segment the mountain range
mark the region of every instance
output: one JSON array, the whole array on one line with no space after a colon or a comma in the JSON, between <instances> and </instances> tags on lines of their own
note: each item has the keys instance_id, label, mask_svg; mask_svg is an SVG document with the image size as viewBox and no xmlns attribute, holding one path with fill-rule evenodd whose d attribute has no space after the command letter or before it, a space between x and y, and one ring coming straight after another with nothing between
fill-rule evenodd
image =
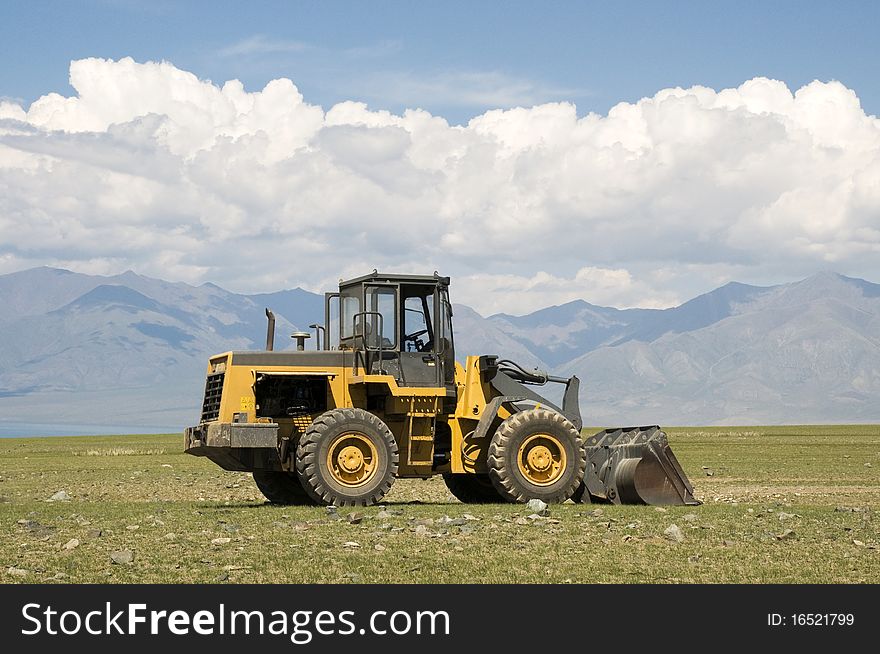
<instances>
[{"instance_id":1,"label":"mountain range","mask_svg":"<svg viewBox=\"0 0 880 654\"><path fill-rule=\"evenodd\" d=\"M826 271L795 283L761 287L732 282L671 309L614 309L578 300L522 316L500 314L484 317L466 305L454 305L455 343L459 361L467 354L497 354L523 364L581 378L581 402L586 424L602 426L638 424L682 425L880 422L880 285ZM0 434L179 430L197 419L207 356L231 349L261 349L265 343L265 307L271 307L277 318L276 349L294 347L281 336L323 321L323 296L297 288L266 294L236 294L209 283L198 286L162 281L127 272L116 276L96 276L43 267L0 276Z\"/></svg>"}]
</instances>

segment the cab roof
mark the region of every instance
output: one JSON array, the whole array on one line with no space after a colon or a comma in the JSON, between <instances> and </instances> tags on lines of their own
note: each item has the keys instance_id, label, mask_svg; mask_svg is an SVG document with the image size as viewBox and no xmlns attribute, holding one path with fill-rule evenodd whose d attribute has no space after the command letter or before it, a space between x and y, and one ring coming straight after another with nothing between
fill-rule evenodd
<instances>
[{"instance_id":1,"label":"cab roof","mask_svg":"<svg viewBox=\"0 0 880 654\"><path fill-rule=\"evenodd\" d=\"M426 284L433 284L447 286L450 284L450 277L445 277L441 276L436 272L432 275L420 275L392 274L380 273L375 270L369 274L346 280L340 281L339 286L341 288L366 282L383 283L391 283L398 284L403 283Z\"/></svg>"}]
</instances>

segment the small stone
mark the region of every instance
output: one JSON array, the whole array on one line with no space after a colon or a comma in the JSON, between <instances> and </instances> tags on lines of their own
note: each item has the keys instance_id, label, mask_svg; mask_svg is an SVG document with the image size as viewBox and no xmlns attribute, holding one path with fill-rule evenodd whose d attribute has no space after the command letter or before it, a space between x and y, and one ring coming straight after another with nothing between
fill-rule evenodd
<instances>
[{"instance_id":1,"label":"small stone","mask_svg":"<svg viewBox=\"0 0 880 654\"><path fill-rule=\"evenodd\" d=\"M466 513L462 516L465 520L470 521L480 521L481 519L470 514Z\"/></svg>"},{"instance_id":2,"label":"small stone","mask_svg":"<svg viewBox=\"0 0 880 654\"><path fill-rule=\"evenodd\" d=\"M393 517L392 513L384 509L381 509L375 516L379 519L388 519Z\"/></svg>"},{"instance_id":3,"label":"small stone","mask_svg":"<svg viewBox=\"0 0 880 654\"><path fill-rule=\"evenodd\" d=\"M658 512L665 513L669 510L663 507L655 507L655 511Z\"/></svg>"},{"instance_id":4,"label":"small stone","mask_svg":"<svg viewBox=\"0 0 880 654\"><path fill-rule=\"evenodd\" d=\"M70 551L74 549L80 545L80 541L74 538L70 540L62 546L62 550Z\"/></svg>"},{"instance_id":5,"label":"small stone","mask_svg":"<svg viewBox=\"0 0 880 654\"><path fill-rule=\"evenodd\" d=\"M134 524L136 525L129 525L125 528L130 531L135 531L140 529L140 525Z\"/></svg>"},{"instance_id":6,"label":"small stone","mask_svg":"<svg viewBox=\"0 0 880 654\"><path fill-rule=\"evenodd\" d=\"M347 517L348 522L351 524L360 524L364 519L364 514L359 512L351 512Z\"/></svg>"},{"instance_id":7,"label":"small stone","mask_svg":"<svg viewBox=\"0 0 880 654\"><path fill-rule=\"evenodd\" d=\"M682 520L686 521L687 522L693 522L697 520L698 520L698 515L693 513L689 513L682 516Z\"/></svg>"},{"instance_id":8,"label":"small stone","mask_svg":"<svg viewBox=\"0 0 880 654\"><path fill-rule=\"evenodd\" d=\"M211 544L217 546L226 544L230 542L232 538L226 537L219 537L221 538L216 538L212 539Z\"/></svg>"},{"instance_id":9,"label":"small stone","mask_svg":"<svg viewBox=\"0 0 880 654\"><path fill-rule=\"evenodd\" d=\"M361 545L357 542L353 541L343 542L342 547L346 549L356 549L361 547Z\"/></svg>"},{"instance_id":10,"label":"small stone","mask_svg":"<svg viewBox=\"0 0 880 654\"><path fill-rule=\"evenodd\" d=\"M86 535L90 539L96 539L102 536L103 532L101 529L93 529L88 531Z\"/></svg>"},{"instance_id":11,"label":"small stone","mask_svg":"<svg viewBox=\"0 0 880 654\"><path fill-rule=\"evenodd\" d=\"M734 542L730 540L724 540L723 539L722 544L724 547L732 547L734 544Z\"/></svg>"},{"instance_id":12,"label":"small stone","mask_svg":"<svg viewBox=\"0 0 880 654\"><path fill-rule=\"evenodd\" d=\"M73 498L64 490L60 490L54 494L49 498L45 501L49 502L68 501Z\"/></svg>"},{"instance_id":13,"label":"small stone","mask_svg":"<svg viewBox=\"0 0 880 654\"><path fill-rule=\"evenodd\" d=\"M11 566L7 568L6 573L8 575L20 578L26 577L30 573L27 570Z\"/></svg>"},{"instance_id":14,"label":"small stone","mask_svg":"<svg viewBox=\"0 0 880 654\"><path fill-rule=\"evenodd\" d=\"M862 541L857 539L853 539L852 541L854 545L861 546L859 547L864 547L865 545L866 544Z\"/></svg>"},{"instance_id":15,"label":"small stone","mask_svg":"<svg viewBox=\"0 0 880 654\"><path fill-rule=\"evenodd\" d=\"M386 547L383 545L379 543L378 543L374 545L374 550L380 552L385 551Z\"/></svg>"},{"instance_id":16,"label":"small stone","mask_svg":"<svg viewBox=\"0 0 880 654\"><path fill-rule=\"evenodd\" d=\"M336 516L337 514L337 507L334 505L329 505L325 507L325 513L328 515L332 516Z\"/></svg>"},{"instance_id":17,"label":"small stone","mask_svg":"<svg viewBox=\"0 0 880 654\"><path fill-rule=\"evenodd\" d=\"M867 461L864 465L864 467L869 468L873 468L872 463L868 462Z\"/></svg>"},{"instance_id":18,"label":"small stone","mask_svg":"<svg viewBox=\"0 0 880 654\"><path fill-rule=\"evenodd\" d=\"M474 526L468 525L464 525L460 527L459 528L459 533L462 535L468 535L474 532L475 528Z\"/></svg>"},{"instance_id":19,"label":"small stone","mask_svg":"<svg viewBox=\"0 0 880 654\"><path fill-rule=\"evenodd\" d=\"M216 579L217 582L221 582L228 581L229 577L229 573L224 571L219 575Z\"/></svg>"},{"instance_id":20,"label":"small stone","mask_svg":"<svg viewBox=\"0 0 880 654\"><path fill-rule=\"evenodd\" d=\"M420 526L430 526L434 524L434 520L430 518L421 518L414 520L414 524Z\"/></svg>"},{"instance_id":21,"label":"small stone","mask_svg":"<svg viewBox=\"0 0 880 654\"><path fill-rule=\"evenodd\" d=\"M790 519L796 517L794 514L792 514L781 511L777 514L779 520L781 521L785 521Z\"/></svg>"},{"instance_id":22,"label":"small stone","mask_svg":"<svg viewBox=\"0 0 880 654\"><path fill-rule=\"evenodd\" d=\"M529 521L525 518L520 516L521 517L517 517L514 521L514 524L519 525L528 525Z\"/></svg>"},{"instance_id":23,"label":"small stone","mask_svg":"<svg viewBox=\"0 0 880 654\"><path fill-rule=\"evenodd\" d=\"M526 504L527 508L533 513L541 516L545 516L549 515L549 509L548 504L537 498L533 498Z\"/></svg>"},{"instance_id":24,"label":"small stone","mask_svg":"<svg viewBox=\"0 0 880 654\"><path fill-rule=\"evenodd\" d=\"M170 464L161 464L161 467L166 468L172 468L174 467Z\"/></svg>"},{"instance_id":25,"label":"small stone","mask_svg":"<svg viewBox=\"0 0 880 654\"><path fill-rule=\"evenodd\" d=\"M604 513L602 509L600 508L596 508L591 511L588 515L591 517L596 518L602 517Z\"/></svg>"},{"instance_id":26,"label":"small stone","mask_svg":"<svg viewBox=\"0 0 880 654\"><path fill-rule=\"evenodd\" d=\"M61 572L57 572L56 574L49 578L49 579L54 580L58 580L66 578L68 575L65 573Z\"/></svg>"},{"instance_id":27,"label":"small stone","mask_svg":"<svg viewBox=\"0 0 880 654\"><path fill-rule=\"evenodd\" d=\"M165 534L163 538L167 540L171 541L176 539L176 534L175 534L171 532Z\"/></svg>"},{"instance_id":28,"label":"small stone","mask_svg":"<svg viewBox=\"0 0 880 654\"><path fill-rule=\"evenodd\" d=\"M429 532L427 526L423 524L420 524L415 527L415 534L423 536L428 534Z\"/></svg>"},{"instance_id":29,"label":"small stone","mask_svg":"<svg viewBox=\"0 0 880 654\"><path fill-rule=\"evenodd\" d=\"M675 524L673 524L665 529L663 533L665 538L673 542L678 543L682 543L685 539L684 535L680 528Z\"/></svg>"},{"instance_id":30,"label":"small stone","mask_svg":"<svg viewBox=\"0 0 880 654\"><path fill-rule=\"evenodd\" d=\"M444 516L437 521L438 524L442 524L448 526L461 526L466 524L467 520L463 517L459 518L449 518L448 516Z\"/></svg>"},{"instance_id":31,"label":"small stone","mask_svg":"<svg viewBox=\"0 0 880 654\"><path fill-rule=\"evenodd\" d=\"M795 532L790 529L785 529L782 533L774 535L777 540L783 540L788 539L794 536Z\"/></svg>"},{"instance_id":32,"label":"small stone","mask_svg":"<svg viewBox=\"0 0 880 654\"><path fill-rule=\"evenodd\" d=\"M129 564L133 562L134 556L132 551L128 550L123 550L119 551L115 551L110 554L110 559L113 564Z\"/></svg>"}]
</instances>

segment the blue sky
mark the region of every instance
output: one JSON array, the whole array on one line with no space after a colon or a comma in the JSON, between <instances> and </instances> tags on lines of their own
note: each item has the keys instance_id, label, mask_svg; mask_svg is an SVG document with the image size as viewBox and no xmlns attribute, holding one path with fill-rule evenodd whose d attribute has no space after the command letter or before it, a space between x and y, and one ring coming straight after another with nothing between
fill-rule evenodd
<instances>
[{"instance_id":1,"label":"blue sky","mask_svg":"<svg viewBox=\"0 0 880 654\"><path fill-rule=\"evenodd\" d=\"M610 306L668 307L733 280L761 285L792 281L826 270L880 281L880 37L880 2L301 2L37 1L0 4L0 274L45 264L93 274L137 273L191 283L211 281L244 293L295 287L324 291L342 277L373 270L445 273L457 278L456 299L485 312L524 312L578 298Z\"/></svg>"},{"instance_id":2,"label":"blue sky","mask_svg":"<svg viewBox=\"0 0 880 654\"><path fill-rule=\"evenodd\" d=\"M248 90L256 90L275 77L290 77L310 102L326 107L345 99L364 100L371 107L398 111L418 106L460 124L490 108L564 100L576 102L580 115L593 111L603 113L619 101L635 101L665 87L704 85L717 89L735 86L758 75L783 80L793 90L813 80L838 80L855 90L868 114L880 114L879 2L441 2L185 2L117 0L33 1L0 4L0 46L5 64L0 71L0 94L26 104L49 91L71 94L67 81L69 60L89 57L169 60L178 67L218 82L238 77Z\"/></svg>"}]
</instances>

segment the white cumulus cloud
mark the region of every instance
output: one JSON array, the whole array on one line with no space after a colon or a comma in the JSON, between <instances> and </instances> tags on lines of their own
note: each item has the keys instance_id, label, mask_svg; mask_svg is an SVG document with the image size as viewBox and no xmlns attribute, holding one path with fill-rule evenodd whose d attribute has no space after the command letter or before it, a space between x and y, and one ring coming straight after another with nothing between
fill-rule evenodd
<instances>
[{"instance_id":1,"label":"white cumulus cloud","mask_svg":"<svg viewBox=\"0 0 880 654\"><path fill-rule=\"evenodd\" d=\"M213 281L238 291L262 291L297 285L316 290L370 269L422 272L437 270L454 277L453 298L485 312L522 312L577 298L617 306L666 306L727 281L783 281L826 269L880 279L880 120L864 113L854 92L837 82L813 82L793 92L782 82L757 77L734 89L668 88L638 102L617 104L607 115L581 114L566 102L486 112L460 127L416 108L398 115L349 101L324 109L308 102L290 79L274 80L258 91L246 91L237 79L218 85L166 63L125 60L84 59L70 64L71 97L50 93L26 107L9 100L0 101L0 273L45 263L98 274L132 268L140 273L189 282Z\"/></svg>"}]
</instances>

